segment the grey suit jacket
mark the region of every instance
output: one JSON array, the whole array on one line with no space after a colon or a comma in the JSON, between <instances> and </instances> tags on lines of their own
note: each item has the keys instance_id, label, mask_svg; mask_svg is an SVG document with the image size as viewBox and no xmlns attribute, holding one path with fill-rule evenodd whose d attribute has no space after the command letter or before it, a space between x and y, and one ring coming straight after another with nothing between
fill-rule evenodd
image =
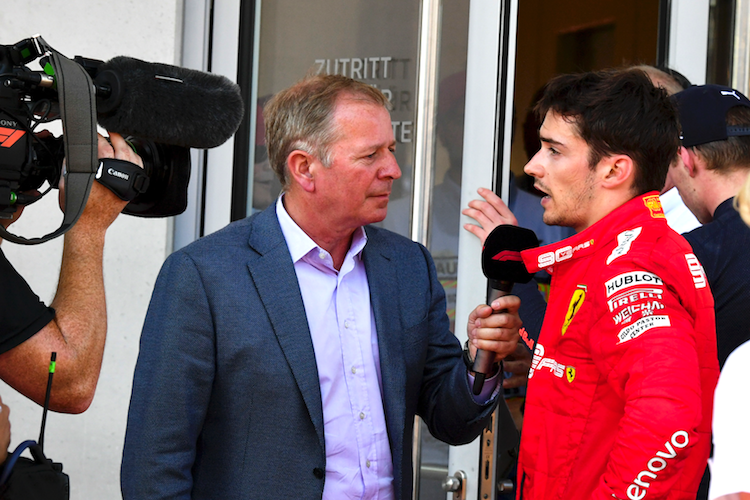
<instances>
[{"instance_id":1,"label":"grey suit jacket","mask_svg":"<svg viewBox=\"0 0 750 500\"><path fill-rule=\"evenodd\" d=\"M170 255L160 272L145 321L133 385L121 471L123 499L313 499L322 497L326 463L322 407L316 363L302 299L291 258L273 206L265 211L235 223ZM420 245L382 229L367 227L368 242L363 253L371 294L381 362L383 403L394 468L394 488L397 499L409 499L412 479L411 441L415 413L424 418L434 436L452 444L468 443L482 431L497 401L479 406L471 396L459 343L449 330L444 294L428 252Z\"/></svg>"}]
</instances>

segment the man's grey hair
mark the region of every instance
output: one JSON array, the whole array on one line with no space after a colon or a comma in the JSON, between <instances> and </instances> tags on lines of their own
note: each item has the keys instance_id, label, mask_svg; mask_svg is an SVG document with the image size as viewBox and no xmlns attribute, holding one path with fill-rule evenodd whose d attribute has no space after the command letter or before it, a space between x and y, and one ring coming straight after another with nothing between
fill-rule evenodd
<instances>
[{"instance_id":1,"label":"man's grey hair","mask_svg":"<svg viewBox=\"0 0 750 500\"><path fill-rule=\"evenodd\" d=\"M380 90L367 84L339 75L317 75L307 77L290 87L278 93L269 100L264 109L265 132L270 164L285 190L289 187L287 160L290 153L295 150L302 150L317 157L327 168L332 164L331 147L339 138L341 131L337 130L334 121L334 113L337 102L343 96L357 100L363 100L390 109L390 102Z\"/></svg>"}]
</instances>

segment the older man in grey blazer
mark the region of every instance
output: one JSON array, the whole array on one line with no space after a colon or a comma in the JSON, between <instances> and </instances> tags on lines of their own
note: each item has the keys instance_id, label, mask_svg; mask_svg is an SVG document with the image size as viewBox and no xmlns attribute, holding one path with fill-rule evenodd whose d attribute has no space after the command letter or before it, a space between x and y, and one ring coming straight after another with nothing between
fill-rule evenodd
<instances>
[{"instance_id":1,"label":"older man in grey blazer","mask_svg":"<svg viewBox=\"0 0 750 500\"><path fill-rule=\"evenodd\" d=\"M445 312L445 297L427 249L399 235L368 225L385 219L392 182L401 175L393 154L395 143L385 96L375 88L341 76L311 77L276 95L265 108L269 158L284 187L284 194L269 209L231 225L169 256L160 273L145 322L134 381L122 467L122 491L125 499L338 499L347 498L410 499L412 479L411 441L415 414L423 417L435 437L453 444L467 443L478 435L494 409L501 384L497 375L488 378L479 397L470 390L471 376ZM518 298L509 296L475 308L468 320L468 363L479 348L495 351L499 360L514 350L518 337Z\"/></svg>"}]
</instances>

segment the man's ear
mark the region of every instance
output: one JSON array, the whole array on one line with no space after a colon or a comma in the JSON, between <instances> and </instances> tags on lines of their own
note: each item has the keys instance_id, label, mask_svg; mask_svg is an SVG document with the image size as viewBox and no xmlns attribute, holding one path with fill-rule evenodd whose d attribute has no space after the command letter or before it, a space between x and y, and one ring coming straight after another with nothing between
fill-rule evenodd
<instances>
[{"instance_id":1,"label":"man's ear","mask_svg":"<svg viewBox=\"0 0 750 500\"><path fill-rule=\"evenodd\" d=\"M294 150L287 156L287 163L288 173L293 182L299 185L305 191L310 192L314 192L314 177L311 168L312 164L315 159L312 155L302 150Z\"/></svg>"},{"instance_id":2,"label":"man's ear","mask_svg":"<svg viewBox=\"0 0 750 500\"><path fill-rule=\"evenodd\" d=\"M694 178L698 173L698 171L695 153L691 150L680 145L679 153L682 163L681 167L685 169L689 176Z\"/></svg>"},{"instance_id":3,"label":"man's ear","mask_svg":"<svg viewBox=\"0 0 750 500\"><path fill-rule=\"evenodd\" d=\"M625 184L632 186L635 176L635 167L632 159L626 155L614 155L605 160L602 165L604 168L602 180L602 186L612 189Z\"/></svg>"}]
</instances>

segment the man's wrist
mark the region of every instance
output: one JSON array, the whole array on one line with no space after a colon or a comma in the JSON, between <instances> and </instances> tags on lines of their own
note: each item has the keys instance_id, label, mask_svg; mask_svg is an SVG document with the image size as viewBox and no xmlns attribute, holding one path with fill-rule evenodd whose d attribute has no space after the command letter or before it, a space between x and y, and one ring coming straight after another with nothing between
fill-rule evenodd
<instances>
[{"instance_id":1,"label":"man's wrist","mask_svg":"<svg viewBox=\"0 0 750 500\"><path fill-rule=\"evenodd\" d=\"M471 354L469 343L469 339L467 339L464 344L462 359L467 369L472 375L475 373L473 369L474 359ZM490 374L486 374L486 378L490 378L496 375L500 371L500 367L501 361L495 361L492 366L492 370Z\"/></svg>"},{"instance_id":2,"label":"man's wrist","mask_svg":"<svg viewBox=\"0 0 750 500\"><path fill-rule=\"evenodd\" d=\"M467 370L473 374L473 366L474 360L471 355L470 350L469 343L469 339L467 339L464 344L462 358Z\"/></svg>"}]
</instances>

